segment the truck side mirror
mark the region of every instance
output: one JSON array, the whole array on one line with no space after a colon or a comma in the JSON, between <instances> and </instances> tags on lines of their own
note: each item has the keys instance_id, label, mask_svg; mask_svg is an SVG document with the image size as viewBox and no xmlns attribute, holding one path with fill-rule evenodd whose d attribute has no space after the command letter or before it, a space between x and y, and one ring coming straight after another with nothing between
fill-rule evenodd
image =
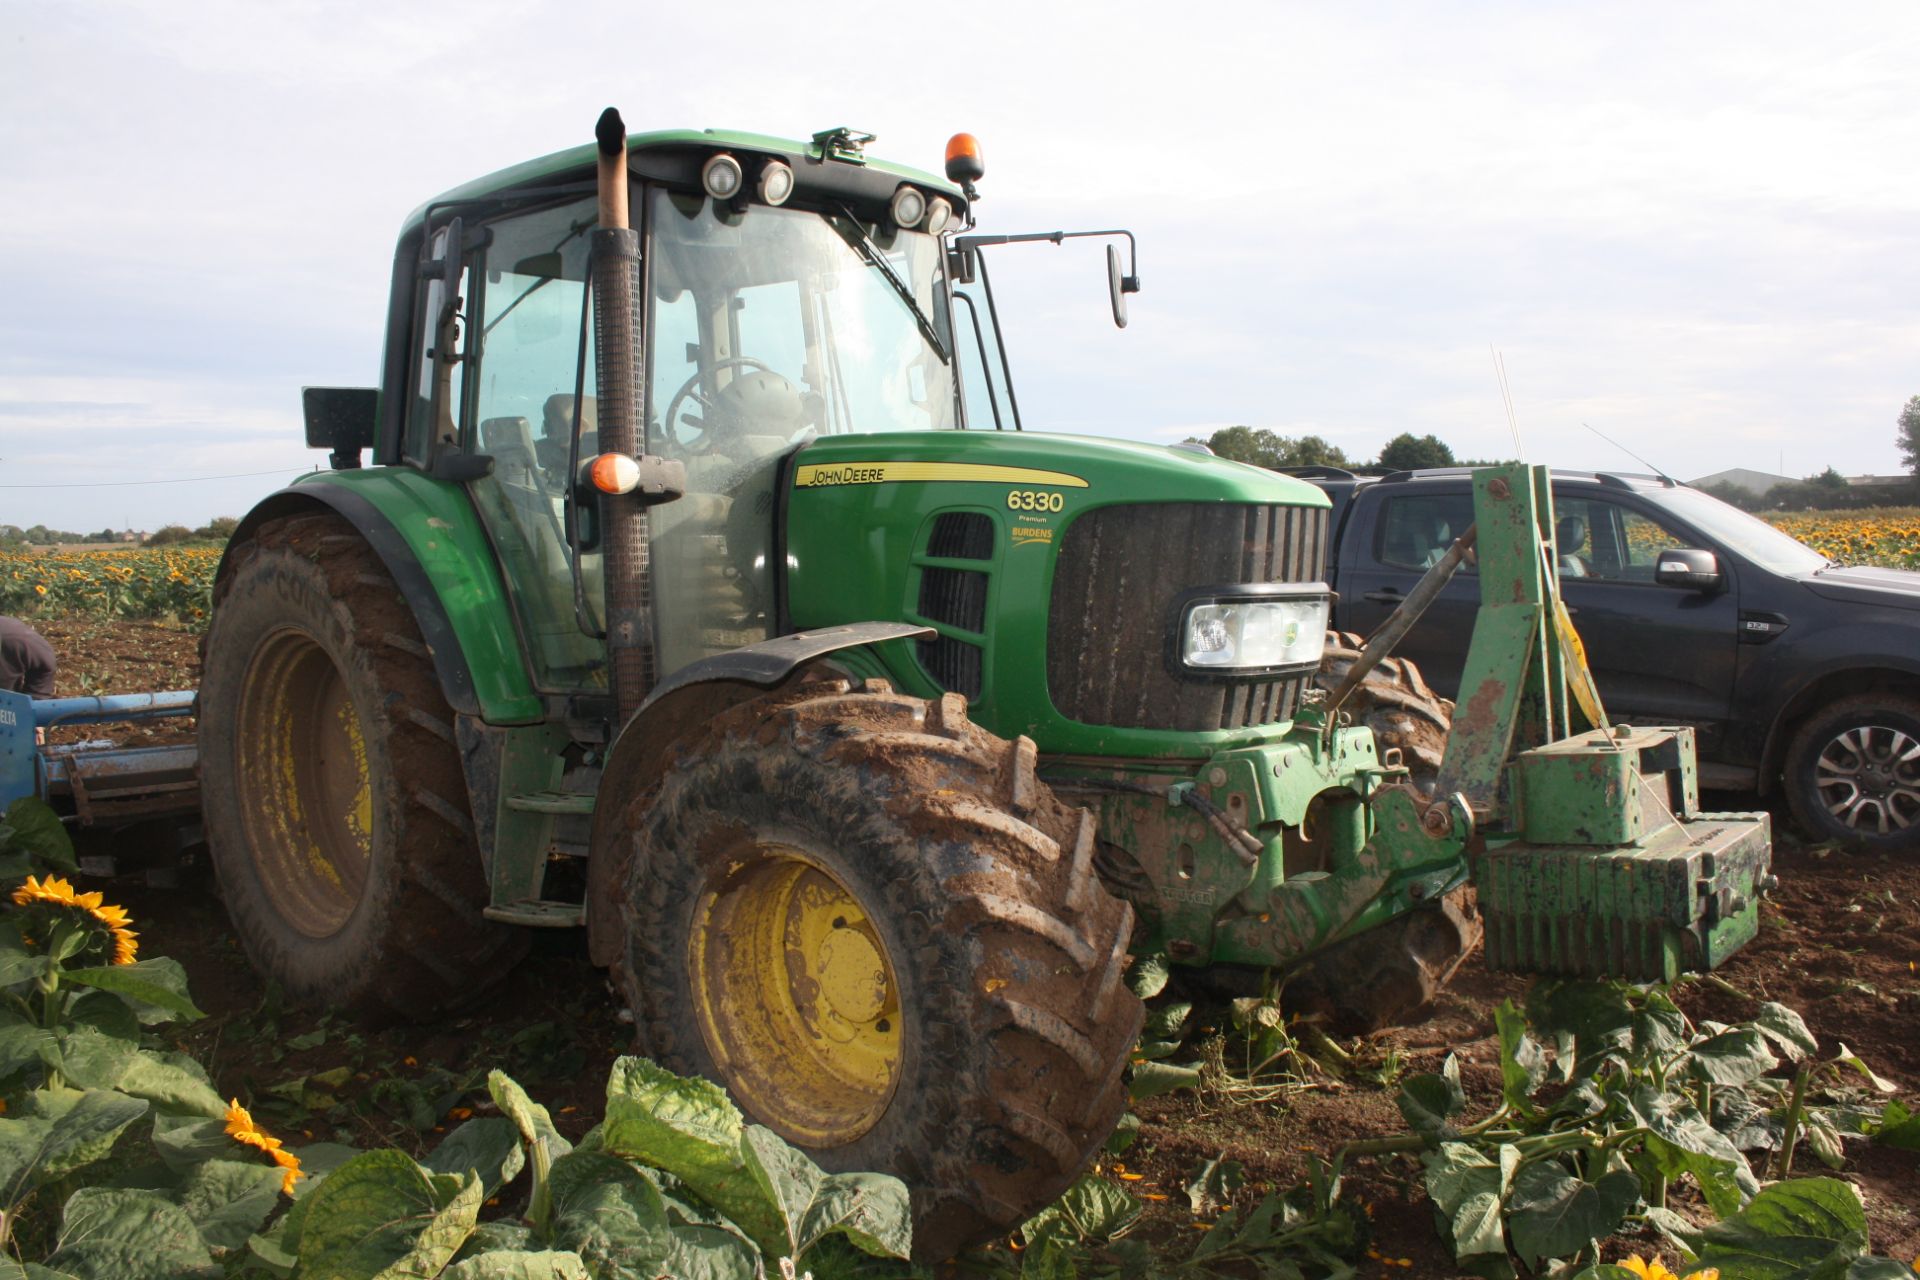
<instances>
[{"instance_id":1,"label":"truck side mirror","mask_svg":"<svg viewBox=\"0 0 1920 1280\"><path fill-rule=\"evenodd\" d=\"M1722 586L1722 576L1716 554L1708 550L1677 548L1665 548L1657 553L1654 579L1657 584L1708 593Z\"/></svg>"}]
</instances>

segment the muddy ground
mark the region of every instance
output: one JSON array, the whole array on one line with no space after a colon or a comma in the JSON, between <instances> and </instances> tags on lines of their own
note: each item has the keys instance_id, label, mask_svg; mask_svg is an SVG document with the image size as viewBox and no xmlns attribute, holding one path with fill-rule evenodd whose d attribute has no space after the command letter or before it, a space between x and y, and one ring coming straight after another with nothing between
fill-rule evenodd
<instances>
[{"instance_id":1,"label":"muddy ground","mask_svg":"<svg viewBox=\"0 0 1920 1280\"><path fill-rule=\"evenodd\" d=\"M580 933L542 932L528 959L472 1014L427 1027L363 1028L314 1011L288 1008L257 979L238 947L204 866L191 867L169 888L124 875L110 886L139 922L143 953L180 958L207 1019L181 1031L181 1043L208 1064L221 1091L251 1103L255 1115L296 1142L328 1140L425 1150L467 1111L485 1109L485 1072L499 1065L515 1075L576 1136L595 1122L609 1062L627 1048L630 1030L602 972L589 965ZM1313 1088L1258 1102L1184 1093L1142 1102L1141 1141L1121 1158L1130 1191L1150 1197L1141 1233L1168 1244L1195 1235L1183 1188L1201 1163L1224 1153L1247 1168L1245 1199L1300 1178L1307 1151L1326 1155L1347 1141L1404 1131L1390 1089L1366 1078L1437 1069L1448 1051L1461 1055L1473 1115L1490 1111L1499 1093L1492 1011L1502 998L1521 996L1526 981L1487 972L1474 958L1425 1021L1353 1044L1359 1066L1343 1079L1316 1077ZM1896 860L1807 847L1782 829L1775 853L1781 884L1764 908L1761 937L1719 972L1726 983L1755 998L1779 1001L1800 1010L1830 1056L1842 1041L1895 1084L1910 1105L1920 1100L1920 860ZM197 671L197 638L167 628L129 624L35 622L62 653L61 694L192 687ZM1373 1210L1376 1254L1411 1265L1367 1261L1361 1276L1439 1277L1457 1274L1439 1240L1411 1158L1389 1157L1358 1164L1349 1175ZM1920 1156L1850 1142L1844 1175L1860 1187L1869 1207L1875 1251L1910 1260L1920 1254ZM1692 1018L1731 1021L1752 1015L1752 1004L1706 982L1685 982L1675 997ZM1614 1241L1609 1252L1658 1251L1658 1239ZM1752 797L1712 796L1721 808L1751 807ZM1219 1011L1201 1009L1196 1024L1225 1026ZM1798 1171L1825 1171L1803 1150ZM124 845L112 851L130 863L140 850Z\"/></svg>"}]
</instances>

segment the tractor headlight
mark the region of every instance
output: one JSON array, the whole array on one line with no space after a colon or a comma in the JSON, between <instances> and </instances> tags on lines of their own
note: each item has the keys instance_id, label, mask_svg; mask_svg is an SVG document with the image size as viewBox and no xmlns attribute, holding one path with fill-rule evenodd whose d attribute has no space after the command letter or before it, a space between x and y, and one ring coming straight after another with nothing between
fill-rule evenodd
<instances>
[{"instance_id":1,"label":"tractor headlight","mask_svg":"<svg viewBox=\"0 0 1920 1280\"><path fill-rule=\"evenodd\" d=\"M1212 588L1188 594L1181 603L1176 634L1178 664L1194 675L1235 676L1270 675L1317 668L1324 649L1330 598L1324 583Z\"/></svg>"}]
</instances>

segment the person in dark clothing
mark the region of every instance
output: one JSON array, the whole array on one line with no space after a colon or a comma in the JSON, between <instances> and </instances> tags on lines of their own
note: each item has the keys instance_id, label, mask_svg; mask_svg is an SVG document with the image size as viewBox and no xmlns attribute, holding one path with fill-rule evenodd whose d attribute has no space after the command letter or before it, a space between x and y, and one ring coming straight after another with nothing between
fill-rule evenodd
<instances>
[{"instance_id":1,"label":"person in dark clothing","mask_svg":"<svg viewBox=\"0 0 1920 1280\"><path fill-rule=\"evenodd\" d=\"M45 639L24 622L12 617L0 616L0 688L41 698L52 698L55 692L54 681L57 663L55 652Z\"/></svg>"}]
</instances>

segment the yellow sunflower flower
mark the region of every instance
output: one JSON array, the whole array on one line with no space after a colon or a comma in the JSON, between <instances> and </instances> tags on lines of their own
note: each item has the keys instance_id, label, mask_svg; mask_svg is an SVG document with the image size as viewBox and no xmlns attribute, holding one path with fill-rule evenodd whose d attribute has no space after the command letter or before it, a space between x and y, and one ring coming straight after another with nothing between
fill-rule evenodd
<instances>
[{"instance_id":1,"label":"yellow sunflower flower","mask_svg":"<svg viewBox=\"0 0 1920 1280\"><path fill-rule=\"evenodd\" d=\"M62 878L49 875L39 882L30 874L24 883L13 892L12 901L21 906L43 903L82 910L109 929L114 941L114 965L132 964L138 954L137 933L130 928L131 920L123 907L105 904L102 892L76 893L71 883Z\"/></svg>"},{"instance_id":2,"label":"yellow sunflower flower","mask_svg":"<svg viewBox=\"0 0 1920 1280\"><path fill-rule=\"evenodd\" d=\"M248 1110L232 1098L225 1117L225 1133L236 1142L253 1147L267 1154L283 1171L281 1193L291 1196L296 1180L303 1176L299 1159L284 1149L280 1140L268 1134L253 1121Z\"/></svg>"},{"instance_id":3,"label":"yellow sunflower flower","mask_svg":"<svg viewBox=\"0 0 1920 1280\"><path fill-rule=\"evenodd\" d=\"M1647 1261L1635 1253L1617 1264L1645 1280L1679 1280L1678 1276L1667 1268L1657 1257ZM1718 1268L1707 1268L1690 1274L1686 1280L1719 1280Z\"/></svg>"}]
</instances>

